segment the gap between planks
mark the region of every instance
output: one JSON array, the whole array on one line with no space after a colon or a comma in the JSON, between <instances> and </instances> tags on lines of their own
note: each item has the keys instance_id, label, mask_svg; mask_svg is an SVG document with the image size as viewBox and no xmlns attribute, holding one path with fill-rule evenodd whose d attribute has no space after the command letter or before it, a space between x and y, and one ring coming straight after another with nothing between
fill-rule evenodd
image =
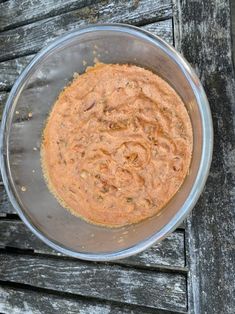
<instances>
[{"instance_id":1,"label":"gap between planks","mask_svg":"<svg viewBox=\"0 0 235 314\"><path fill-rule=\"evenodd\" d=\"M165 239L146 250L134 256L124 259L115 261L114 263L138 267L152 268L156 268L164 270L170 270L178 272L186 272L185 263L185 252L184 231L175 231ZM41 241L19 220L15 221L6 219L0 219L0 234L1 232L0 245L1 248L9 248L21 250L30 250L36 253L47 254L57 256L66 256L56 251L55 251Z\"/></svg>"}]
</instances>

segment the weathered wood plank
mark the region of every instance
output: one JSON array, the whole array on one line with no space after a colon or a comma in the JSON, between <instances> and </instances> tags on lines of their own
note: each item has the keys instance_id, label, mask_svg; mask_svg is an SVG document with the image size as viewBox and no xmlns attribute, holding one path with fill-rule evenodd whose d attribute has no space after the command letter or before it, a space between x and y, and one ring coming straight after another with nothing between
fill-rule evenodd
<instances>
[{"instance_id":1,"label":"weathered wood plank","mask_svg":"<svg viewBox=\"0 0 235 314\"><path fill-rule=\"evenodd\" d=\"M5 214L9 214L16 213L15 210L11 204L9 200L4 187L3 184L0 184L0 216L5 216Z\"/></svg>"},{"instance_id":2,"label":"weathered wood plank","mask_svg":"<svg viewBox=\"0 0 235 314\"><path fill-rule=\"evenodd\" d=\"M13 254L7 254L1 253L0 258L1 262L0 267L2 281L21 283L37 287L45 288L85 296L93 297L155 308L177 311L186 311L187 306L186 289L186 278L183 274L169 273L163 273L155 271L134 269L127 267L122 267L115 265L108 265L100 263L87 263L76 260L56 258L47 258L40 256Z\"/></svg>"},{"instance_id":3,"label":"weathered wood plank","mask_svg":"<svg viewBox=\"0 0 235 314\"><path fill-rule=\"evenodd\" d=\"M162 1L164 0L138 0L140 1L132 0L127 2L124 0L112 1L114 0L108 0L97 4L50 18L27 25L11 30L0 33L0 60L4 60L36 52L43 46L51 42L54 38L67 32L75 29L80 26L97 22L101 23L106 22L123 22L137 25L141 24L141 25L155 22L159 19L164 19L172 17L172 8L170 0Z\"/></svg>"},{"instance_id":4,"label":"weathered wood plank","mask_svg":"<svg viewBox=\"0 0 235 314\"><path fill-rule=\"evenodd\" d=\"M32 59L35 55L30 55L28 56L22 57L10 60L4 62L0 62L0 91L10 90L14 83L17 78Z\"/></svg>"},{"instance_id":5,"label":"weathered wood plank","mask_svg":"<svg viewBox=\"0 0 235 314\"><path fill-rule=\"evenodd\" d=\"M231 1L231 9L232 25L232 41L233 47L232 45L233 58L233 62L235 66L235 1Z\"/></svg>"},{"instance_id":6,"label":"weathered wood plank","mask_svg":"<svg viewBox=\"0 0 235 314\"><path fill-rule=\"evenodd\" d=\"M24 1L20 0L10 0L6 2L0 3L0 31L31 23L33 21L35 21L58 15L63 13L81 8L101 1L102 0L33 0L35 1L27 0Z\"/></svg>"},{"instance_id":7,"label":"weathered wood plank","mask_svg":"<svg viewBox=\"0 0 235 314\"><path fill-rule=\"evenodd\" d=\"M142 27L140 27L154 34L159 36L170 44L173 45L173 23L172 19L169 19L165 20L148 24Z\"/></svg>"},{"instance_id":8,"label":"weathered wood plank","mask_svg":"<svg viewBox=\"0 0 235 314\"><path fill-rule=\"evenodd\" d=\"M8 93L4 92L0 92L0 120L2 115L2 114L4 106L5 106L6 101L8 97Z\"/></svg>"},{"instance_id":9,"label":"weathered wood plank","mask_svg":"<svg viewBox=\"0 0 235 314\"><path fill-rule=\"evenodd\" d=\"M105 301L87 299L70 296L58 295L50 293L47 290L43 291L36 291L21 289L17 289L4 286L0 288L0 311L6 314L31 314L29 313L38 314L59 314L63 313L70 314L138 314L175 314L175 312L157 310L144 307L139 307L122 304L119 305Z\"/></svg>"},{"instance_id":10,"label":"weathered wood plank","mask_svg":"<svg viewBox=\"0 0 235 314\"><path fill-rule=\"evenodd\" d=\"M156 244L150 248L138 254L122 260L116 261L120 264L130 265L135 266L147 266L153 268L153 267L160 268L170 269L178 271L186 271L185 262L185 248L184 235L184 231L176 231L171 234L165 239L159 243Z\"/></svg>"},{"instance_id":11,"label":"weathered wood plank","mask_svg":"<svg viewBox=\"0 0 235 314\"><path fill-rule=\"evenodd\" d=\"M139 254L129 258L114 262L136 266L148 266L155 267L164 266L168 268L175 268L183 269L185 265L184 244L184 232L174 232L161 242L155 245L149 249ZM0 220L0 247L2 248L9 247L23 249L31 249L37 252L50 254L57 255L61 255L61 254L53 250L36 237L21 221L7 220Z\"/></svg>"},{"instance_id":12,"label":"weathered wood plank","mask_svg":"<svg viewBox=\"0 0 235 314\"><path fill-rule=\"evenodd\" d=\"M9 90L12 86L17 78L21 73L23 70L32 59L35 55L28 55L30 56L25 56L2 62L0 62L0 91L7 90ZM161 37L168 42L168 43L173 44L173 36L172 19L169 19L159 22L153 23L143 26L143 28Z\"/></svg>"},{"instance_id":13,"label":"weathered wood plank","mask_svg":"<svg viewBox=\"0 0 235 314\"><path fill-rule=\"evenodd\" d=\"M27 56L21 57L6 61L0 63L0 91L5 90L9 90L12 86L17 78L21 73L23 70L32 59L34 55L35 54ZM172 19L168 19L168 20L161 21L159 22L153 23L143 26L143 28L161 37L168 42L168 43L173 44L173 38Z\"/></svg>"},{"instance_id":14,"label":"weathered wood plank","mask_svg":"<svg viewBox=\"0 0 235 314\"><path fill-rule=\"evenodd\" d=\"M229 0L220 1L216 0L187 1L183 0L174 0L175 4L174 23L176 47L182 52L195 68L202 81L209 100L212 112L214 125L214 156L209 178L205 189L197 205L188 219L187 237L188 245L188 259L190 271L189 286L190 313L220 313L233 314L235 307L235 248L234 244L235 232L235 213L234 209L235 201L235 134L234 129L235 105L235 85L231 51L231 39L230 6Z\"/></svg>"}]
</instances>

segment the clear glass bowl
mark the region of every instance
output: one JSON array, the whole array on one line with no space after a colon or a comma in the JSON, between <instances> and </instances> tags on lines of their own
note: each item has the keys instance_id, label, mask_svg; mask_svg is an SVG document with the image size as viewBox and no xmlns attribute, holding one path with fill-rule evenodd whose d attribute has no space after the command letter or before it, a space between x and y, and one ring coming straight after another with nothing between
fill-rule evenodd
<instances>
[{"instance_id":1,"label":"clear glass bowl","mask_svg":"<svg viewBox=\"0 0 235 314\"><path fill-rule=\"evenodd\" d=\"M3 115L1 130L1 169L4 183L9 197L17 212L28 227L42 240L53 248L65 254L87 260L104 261L126 257L137 253L145 249L157 241L161 240L178 226L193 207L202 191L208 174L212 156L213 138L213 131L210 110L206 96L199 80L190 66L179 53L161 39L136 27L119 24L107 24L90 26L70 33L58 39L38 53L17 80L9 96ZM48 189L43 177L40 160L40 147L42 131L48 114L58 95L65 85L72 79L75 72L82 73L88 65L94 65L94 58L105 63L131 63L150 69L169 82L182 98L187 108L193 125L194 145L190 172L180 190L160 214L137 224L115 229L111 229L90 224L72 215L60 205Z\"/></svg>"}]
</instances>

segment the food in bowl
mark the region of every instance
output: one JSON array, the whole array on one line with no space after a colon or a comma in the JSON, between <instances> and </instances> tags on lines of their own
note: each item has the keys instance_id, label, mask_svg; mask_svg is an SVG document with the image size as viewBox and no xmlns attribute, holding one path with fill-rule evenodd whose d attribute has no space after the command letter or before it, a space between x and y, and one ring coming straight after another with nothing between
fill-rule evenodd
<instances>
[{"instance_id":1,"label":"food in bowl","mask_svg":"<svg viewBox=\"0 0 235 314\"><path fill-rule=\"evenodd\" d=\"M41 150L43 171L50 190L62 205L76 215L92 223L109 227L118 227L139 222L158 213L169 202L179 189L188 173L191 159L193 142L192 125L183 101L173 88L164 80L149 70L134 65L124 64L98 64L93 67L88 67L85 73L76 77L70 85L64 88L54 105L47 121L43 135Z\"/></svg>"},{"instance_id":2,"label":"food in bowl","mask_svg":"<svg viewBox=\"0 0 235 314\"><path fill-rule=\"evenodd\" d=\"M98 24L76 30L57 39L40 51L22 73L11 91L3 113L0 142L1 150L1 169L3 181L12 204L24 222L34 234L55 250L68 255L82 259L94 261L107 261L126 257L140 252L164 238L178 226L195 205L204 187L210 166L213 146L213 128L209 105L203 88L198 78L191 67L177 51L162 40L146 31L133 26L116 24L102 25ZM42 172L41 156L39 149L46 120L61 91L68 83L75 71L84 74L85 68L84 59L90 66L94 59L94 54L102 62L108 64L130 64L134 63L155 73L168 82L174 89L183 101L191 120L193 132L193 146L189 172L179 190L159 213L136 224L131 224L118 228L109 228L90 223L73 215L69 211L64 209L49 190Z\"/></svg>"}]
</instances>

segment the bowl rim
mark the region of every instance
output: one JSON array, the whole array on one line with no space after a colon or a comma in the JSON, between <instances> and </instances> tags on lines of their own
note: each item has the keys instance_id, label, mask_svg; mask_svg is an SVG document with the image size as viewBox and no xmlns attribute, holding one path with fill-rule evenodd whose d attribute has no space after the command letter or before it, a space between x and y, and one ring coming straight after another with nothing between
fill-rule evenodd
<instances>
[{"instance_id":1,"label":"bowl rim","mask_svg":"<svg viewBox=\"0 0 235 314\"><path fill-rule=\"evenodd\" d=\"M179 226L195 205L203 189L207 179L212 159L213 143L213 127L211 113L207 97L200 81L193 69L180 53L158 36L151 33L138 27L120 23L106 23L104 24L94 24L82 27L59 37L39 51L19 76L10 92L3 112L2 119L0 137L0 165L3 182L10 200L13 206L22 220L26 225L35 235L52 248L64 254L85 260L94 261L107 261L125 258L138 253L146 249L155 243L162 240ZM7 166L8 164L5 157L5 153L8 142L6 138L6 134L8 114L18 94L23 87L26 80L30 72L42 57L53 49L67 41L72 39L80 35L98 31L108 31L128 33L132 35L146 40L159 47L173 59L178 65L188 81L193 91L198 103L202 121L202 136L203 140L202 147L202 152L200 164L196 178L191 190L183 205L177 212L173 218L161 229L149 237L126 249L105 253L84 253L75 251L67 248L47 236L37 227L34 224L20 206L11 187L10 181L8 177L9 170Z\"/></svg>"}]
</instances>

